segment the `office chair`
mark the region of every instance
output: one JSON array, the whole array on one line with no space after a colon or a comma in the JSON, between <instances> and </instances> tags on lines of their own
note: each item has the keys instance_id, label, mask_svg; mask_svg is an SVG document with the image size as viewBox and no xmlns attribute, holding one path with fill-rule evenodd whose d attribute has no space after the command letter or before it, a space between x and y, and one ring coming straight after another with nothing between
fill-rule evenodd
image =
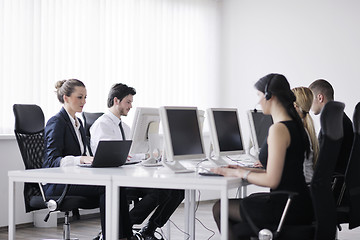
<instances>
[{"instance_id":1,"label":"office chair","mask_svg":"<svg viewBox=\"0 0 360 240\"><path fill-rule=\"evenodd\" d=\"M40 107L36 105L18 104L13 104L13 110L15 117L15 127L14 131L24 164L26 169L35 169L42 168L44 152L44 115ZM70 231L69 212L77 208L90 209L97 208L100 204L84 197L74 196L67 196L66 193L70 185L67 184L61 196L56 196L46 197L43 190L41 183L24 183L24 199L26 212L47 208L49 211L44 220L47 221L51 213L57 211L61 211L65 213L65 219L63 235L63 239L70 240Z\"/></svg>"},{"instance_id":2,"label":"office chair","mask_svg":"<svg viewBox=\"0 0 360 240\"><path fill-rule=\"evenodd\" d=\"M92 113L88 112L82 112L82 117L84 121L84 127L86 135L88 139L89 141L90 139L90 128L97 119L105 113L99 112Z\"/></svg>"},{"instance_id":3,"label":"office chair","mask_svg":"<svg viewBox=\"0 0 360 240\"><path fill-rule=\"evenodd\" d=\"M342 199L338 202L337 211L337 223L340 224L345 223L349 223L349 230L360 226L360 162L360 101L356 106L353 115L353 120L354 138L351 152L349 161L345 175L345 182L342 189L341 193L344 194L346 188L349 195L349 203L344 206L340 205ZM338 225L340 231L341 229L340 225Z\"/></svg>"},{"instance_id":4,"label":"office chair","mask_svg":"<svg viewBox=\"0 0 360 240\"><path fill-rule=\"evenodd\" d=\"M324 139L321 145L318 159L310 186L310 191L313 204L315 218L313 223L309 225L286 225L286 216L288 208L291 204L292 199L296 197L296 193L284 192L267 193L268 194L284 194L288 196L287 204L285 205L281 220L277 226L272 225L264 226L267 230L259 228L250 217L247 211L247 203L256 200L257 197L263 197L266 193L252 196L244 199L240 204L241 213L245 217L246 222L237 224L232 228L238 238L251 237L259 236L259 239L289 239L295 240L316 239L322 240L323 239L332 240L336 238L336 212L335 203L331 188L332 177L341 146L343 135L343 129L342 124L344 104L339 102L331 101L324 106L320 117L321 129ZM267 234L267 238L263 236Z\"/></svg>"}]
</instances>

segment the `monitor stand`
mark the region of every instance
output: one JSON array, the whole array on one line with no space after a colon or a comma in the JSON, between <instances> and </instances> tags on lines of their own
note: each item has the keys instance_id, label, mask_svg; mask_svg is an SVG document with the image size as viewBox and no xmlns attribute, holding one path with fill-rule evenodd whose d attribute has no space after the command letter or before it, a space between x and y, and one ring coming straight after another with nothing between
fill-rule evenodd
<instances>
[{"instance_id":1,"label":"monitor stand","mask_svg":"<svg viewBox=\"0 0 360 240\"><path fill-rule=\"evenodd\" d=\"M162 166L160 157L161 153L158 146L160 141L159 138L158 130L154 128L159 127L152 123L149 126L148 135L149 153L150 157L147 159L142 161L141 164L142 166L149 167L155 167ZM154 151L157 151L158 158L155 158L154 153Z\"/></svg>"},{"instance_id":2,"label":"monitor stand","mask_svg":"<svg viewBox=\"0 0 360 240\"><path fill-rule=\"evenodd\" d=\"M176 173L187 173L194 172L194 170L191 170L182 165L180 162L176 161L163 161L162 163L163 165L171 170Z\"/></svg>"},{"instance_id":3,"label":"monitor stand","mask_svg":"<svg viewBox=\"0 0 360 240\"><path fill-rule=\"evenodd\" d=\"M161 162L162 162L163 165L168 168L175 173L187 173L194 172L194 170L191 170L182 165L179 161L167 161L165 147L164 149Z\"/></svg>"},{"instance_id":4,"label":"monitor stand","mask_svg":"<svg viewBox=\"0 0 360 240\"><path fill-rule=\"evenodd\" d=\"M213 145L214 144L210 143L209 154L208 153L209 159L208 157L209 161L218 166L227 166L230 164L226 161L221 157L219 156L212 156L214 149L213 150ZM214 155L216 155L215 152Z\"/></svg>"},{"instance_id":5,"label":"monitor stand","mask_svg":"<svg viewBox=\"0 0 360 240\"><path fill-rule=\"evenodd\" d=\"M150 157L147 159L142 161L141 164L142 166L149 167L154 167L160 166L164 165L162 164L160 159L157 159L152 156L154 155L150 153Z\"/></svg>"}]
</instances>

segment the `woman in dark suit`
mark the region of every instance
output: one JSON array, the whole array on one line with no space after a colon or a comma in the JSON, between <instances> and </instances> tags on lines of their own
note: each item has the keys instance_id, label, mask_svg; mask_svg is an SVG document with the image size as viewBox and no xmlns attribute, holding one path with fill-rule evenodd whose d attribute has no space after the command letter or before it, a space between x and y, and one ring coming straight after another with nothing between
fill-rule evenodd
<instances>
[{"instance_id":1,"label":"woman in dark suit","mask_svg":"<svg viewBox=\"0 0 360 240\"><path fill-rule=\"evenodd\" d=\"M73 79L58 81L55 86L58 99L63 105L60 111L47 122L45 129L45 153L43 167L46 168L57 167L74 166L85 163L91 163L93 159L89 144L85 136L85 132L81 120L74 114L81 112L86 102L87 92L85 86L80 80ZM98 201L100 209L102 233L105 233L105 188L101 186L70 185L67 195L82 196L89 198L89 201ZM121 191L119 230L119 238L131 238L132 232L129 224L129 210L127 205L125 192ZM44 189L46 195L61 195L64 188L64 184L47 184Z\"/></svg>"}]
</instances>

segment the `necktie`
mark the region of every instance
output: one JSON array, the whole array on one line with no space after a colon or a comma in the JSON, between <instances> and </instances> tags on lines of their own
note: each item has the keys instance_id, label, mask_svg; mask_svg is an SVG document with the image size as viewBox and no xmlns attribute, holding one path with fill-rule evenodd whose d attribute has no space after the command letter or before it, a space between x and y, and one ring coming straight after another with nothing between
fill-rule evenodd
<instances>
[{"instance_id":1,"label":"necktie","mask_svg":"<svg viewBox=\"0 0 360 240\"><path fill-rule=\"evenodd\" d=\"M122 122L120 120L119 127L121 132L122 138L122 140L126 140L125 134L122 126Z\"/></svg>"}]
</instances>

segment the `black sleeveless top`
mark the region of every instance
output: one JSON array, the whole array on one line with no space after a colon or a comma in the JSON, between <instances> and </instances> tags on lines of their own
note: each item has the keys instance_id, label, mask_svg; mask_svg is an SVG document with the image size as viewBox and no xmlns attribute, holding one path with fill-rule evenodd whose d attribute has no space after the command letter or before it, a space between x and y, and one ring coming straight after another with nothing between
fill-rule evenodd
<instances>
[{"instance_id":1,"label":"black sleeveless top","mask_svg":"<svg viewBox=\"0 0 360 240\"><path fill-rule=\"evenodd\" d=\"M286 219L286 224L303 223L311 223L313 216L312 204L309 189L305 181L303 169L303 165L305 154L305 147L301 133L295 121L284 121L282 122L288 129L290 134L291 140L286 152L285 161L281 179L277 188L269 190L272 192L281 191L290 191L299 193L294 198L290 206ZM278 223L285 205L288 196L266 196L265 194L262 200L254 202L251 207L252 215L262 223ZM267 141L265 141L262 146L259 156L260 161L266 169L268 156L268 148Z\"/></svg>"}]
</instances>

